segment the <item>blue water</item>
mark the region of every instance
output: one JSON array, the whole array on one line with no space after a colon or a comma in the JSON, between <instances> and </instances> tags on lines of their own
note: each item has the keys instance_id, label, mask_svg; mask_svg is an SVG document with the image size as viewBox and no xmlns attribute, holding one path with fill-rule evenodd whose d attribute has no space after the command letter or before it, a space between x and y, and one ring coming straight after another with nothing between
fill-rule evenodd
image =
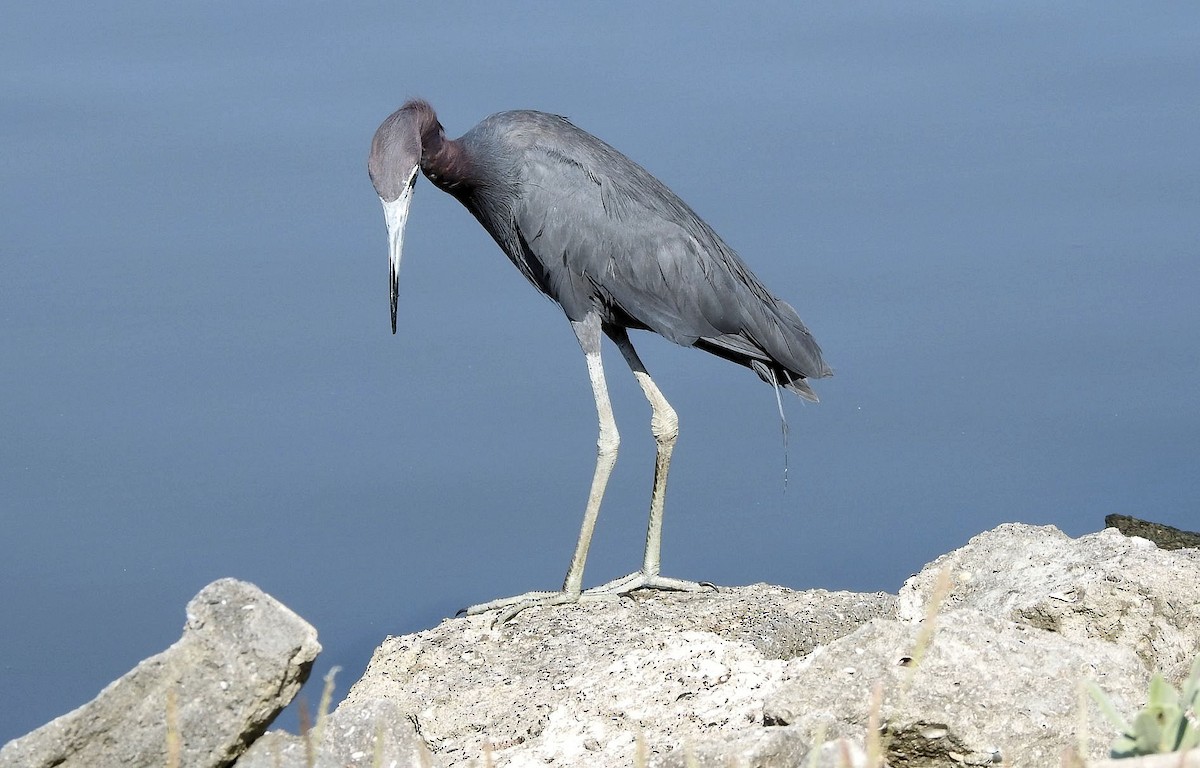
<instances>
[{"instance_id":1,"label":"blue water","mask_svg":"<svg viewBox=\"0 0 1200 768\"><path fill-rule=\"evenodd\" d=\"M595 412L579 347L557 307L537 296L460 205L421 180L412 210L401 277L400 335L389 334L383 216L364 169L374 127L409 95L429 98L452 136L496 110L527 106L565 114L638 160L685 197L810 324L838 375L817 383L821 405L789 401L788 486L774 394L749 371L640 333L633 340L682 420L666 515L664 572L714 582L893 591L925 562L1004 520L1057 525L1074 536L1101 528L1104 514L1121 511L1197 530L1200 489L1200 9L1193 4L765 4L705 9L692 4L512 5L485 12L460 4L46 3L7 8L0 45L0 743L67 711L179 636L185 602L210 580L229 575L255 582L315 624L326 648L315 674L341 664L343 691L384 636L427 628L468 603L562 583L594 463ZM609 347L609 380L624 441L588 564L589 585L639 565L654 452L642 393Z\"/></svg>"}]
</instances>

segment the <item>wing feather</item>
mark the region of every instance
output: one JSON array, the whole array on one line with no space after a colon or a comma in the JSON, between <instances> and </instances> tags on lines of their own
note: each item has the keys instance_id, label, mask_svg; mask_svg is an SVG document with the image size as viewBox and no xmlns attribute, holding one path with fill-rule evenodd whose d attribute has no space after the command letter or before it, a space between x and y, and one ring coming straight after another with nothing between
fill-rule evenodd
<instances>
[{"instance_id":1,"label":"wing feather","mask_svg":"<svg viewBox=\"0 0 1200 768\"><path fill-rule=\"evenodd\" d=\"M752 368L768 381L773 371L781 384L807 396L812 393L802 379L830 374L815 342L791 306L773 296L705 222L657 179L608 145L559 118L523 112L529 122L520 133L519 159L513 165L517 195L509 203L515 243L509 254L536 287L561 304L569 319L580 320L590 312L600 312L604 322L651 330L679 344L699 347Z\"/></svg>"}]
</instances>

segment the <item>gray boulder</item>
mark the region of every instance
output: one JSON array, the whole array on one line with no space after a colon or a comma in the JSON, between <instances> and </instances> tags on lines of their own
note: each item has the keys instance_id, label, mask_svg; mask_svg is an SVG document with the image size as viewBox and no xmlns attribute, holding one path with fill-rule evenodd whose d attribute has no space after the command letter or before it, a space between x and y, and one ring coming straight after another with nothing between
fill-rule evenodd
<instances>
[{"instance_id":1,"label":"gray boulder","mask_svg":"<svg viewBox=\"0 0 1200 768\"><path fill-rule=\"evenodd\" d=\"M1144 539L1126 537L1111 529L1073 539L1053 527L1007 524L972 538L966 546L936 559L900 589L898 615L903 620L916 621L924 617L940 570L949 567L953 583L942 609L969 608L997 617L1053 632L1074 641L1101 640L1133 649L1147 666L1177 685L1186 676L1191 663L1200 651L1200 550L1162 551Z\"/></svg>"},{"instance_id":2,"label":"gray boulder","mask_svg":"<svg viewBox=\"0 0 1200 768\"><path fill-rule=\"evenodd\" d=\"M881 618L789 665L780 688L766 699L766 722L797 727L808 739L819 733L865 742L874 686L881 686L880 720L884 750L891 767L998 765L1056 766L1062 752L1079 744L1080 725L1086 722L1087 757L1105 757L1112 730L1081 692L1084 681L1096 680L1120 709L1130 710L1143 697L1150 676L1131 649L1094 639L1076 640L967 609L957 609L937 617L934 631L927 640L921 639L922 625Z\"/></svg>"},{"instance_id":3,"label":"gray boulder","mask_svg":"<svg viewBox=\"0 0 1200 768\"><path fill-rule=\"evenodd\" d=\"M870 768L865 750L859 743L847 739L827 740L818 746L814 756L811 742L801 728L771 727L742 732L737 735L723 738L718 736L700 739L677 747L670 752L662 762L662 768L728 768L732 766L762 768Z\"/></svg>"},{"instance_id":4,"label":"gray boulder","mask_svg":"<svg viewBox=\"0 0 1200 768\"><path fill-rule=\"evenodd\" d=\"M621 601L525 610L506 626L492 627L492 614L448 620L431 630L385 640L345 700L306 734L267 733L242 753L301 684L318 649L313 629L254 587L229 580L213 584L192 601L183 640L105 689L96 701L0 749L0 767L173 765L166 751L168 715L178 723L180 766L226 765L236 759L238 768L419 768L634 765L661 768L878 766L868 755L883 754L889 766L1071 765L1104 757L1115 733L1080 687L1094 679L1127 718L1143 705L1152 669L1177 684L1200 645L1200 551L1167 551L1111 530L1074 540L1051 528L1005 524L927 566L895 595L792 590L764 585L689 594L639 592ZM1122 768L1194 765L1198 758L1177 756L1122 761Z\"/></svg>"},{"instance_id":5,"label":"gray boulder","mask_svg":"<svg viewBox=\"0 0 1200 768\"><path fill-rule=\"evenodd\" d=\"M422 767L432 765L431 756L407 715L396 703L385 699L344 704L306 735L294 735L281 731L272 731L259 738L236 763L236 768L392 768Z\"/></svg>"},{"instance_id":6,"label":"gray boulder","mask_svg":"<svg viewBox=\"0 0 1200 768\"><path fill-rule=\"evenodd\" d=\"M385 700L407 714L432 756L412 765L589 766L643 764L656 768L724 766L866 765L868 748L881 750L891 766L1058 765L1064 755L1080 749L1088 760L1104 757L1115 734L1080 686L1094 679L1124 714L1132 715L1143 703L1152 666L1177 675L1197 646L1197 554L1161 551L1112 531L1072 540L1053 528L1006 524L930 565L904 587L899 596L793 591L763 585L698 594L638 594L615 605L564 606L526 611L505 627L492 628L489 616L450 620L431 630L385 641L342 707L362 707ZM931 606L938 573L949 565L950 589ZM872 712L871 695L878 682L882 701ZM934 633L925 627L932 606ZM882 730L867 732L873 716Z\"/></svg>"},{"instance_id":7,"label":"gray boulder","mask_svg":"<svg viewBox=\"0 0 1200 768\"><path fill-rule=\"evenodd\" d=\"M761 765L790 765L802 746L762 731L762 702L780 683L788 658L803 655L874 617L894 613L893 596L821 592L799 593L777 587L757 586L692 594L640 593L619 602L526 610L507 625L493 629L490 615L450 620L431 630L386 640L376 652L366 672L337 711L386 700L408 715L439 766L484 765L487 758L499 766L627 766L639 751L655 766L676 748L696 745L696 752L713 753L711 738L747 736L741 754L778 754L778 759Z\"/></svg>"},{"instance_id":8,"label":"gray boulder","mask_svg":"<svg viewBox=\"0 0 1200 768\"><path fill-rule=\"evenodd\" d=\"M1200 548L1200 533L1182 530L1171 526L1130 516L1117 514L1110 514L1105 517L1105 527L1117 529L1126 536L1136 536L1151 541L1158 547L1171 550L1187 548Z\"/></svg>"},{"instance_id":9,"label":"gray boulder","mask_svg":"<svg viewBox=\"0 0 1200 768\"><path fill-rule=\"evenodd\" d=\"M205 587L187 606L187 621L181 639L165 651L146 660L106 688L91 702L0 748L0 768L121 768L178 765L191 767L228 766L262 732L302 686L320 649L315 630L297 615L250 583L224 578ZM168 722L172 741L177 745L177 757L168 758Z\"/></svg>"}]
</instances>

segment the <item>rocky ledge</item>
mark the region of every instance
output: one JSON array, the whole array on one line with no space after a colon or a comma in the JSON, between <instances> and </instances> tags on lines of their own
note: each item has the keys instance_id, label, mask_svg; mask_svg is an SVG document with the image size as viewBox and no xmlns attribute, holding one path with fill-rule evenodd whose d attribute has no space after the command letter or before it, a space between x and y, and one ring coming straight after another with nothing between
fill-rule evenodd
<instances>
[{"instance_id":1,"label":"rocky ledge","mask_svg":"<svg viewBox=\"0 0 1200 768\"><path fill-rule=\"evenodd\" d=\"M1053 528L1008 523L927 565L895 595L791 590L764 584L697 594L639 593L618 603L529 609L499 628L486 616L451 619L430 630L385 640L344 701L303 736L262 729L295 692L319 648L311 628L251 585L225 579L207 588L189 605L189 625L179 643L106 688L95 701L0 749L0 766L225 766L264 768L367 766L646 766L667 768L833 766L1102 765L1116 733L1082 689L1093 680L1127 718L1142 708L1154 670L1177 686L1200 651L1200 549L1165 550L1112 529L1074 539ZM1200 767L1200 750L1166 757L1162 765ZM1160 758L1143 758L1114 764L1156 766ZM200 655L181 652L180 647L204 646Z\"/></svg>"}]
</instances>

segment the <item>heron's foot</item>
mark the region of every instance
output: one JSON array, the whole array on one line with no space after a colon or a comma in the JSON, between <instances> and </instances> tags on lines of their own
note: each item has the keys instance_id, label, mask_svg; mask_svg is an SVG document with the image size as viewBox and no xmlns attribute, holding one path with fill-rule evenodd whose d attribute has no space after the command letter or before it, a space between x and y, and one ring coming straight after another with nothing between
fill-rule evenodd
<instances>
[{"instance_id":1,"label":"heron's foot","mask_svg":"<svg viewBox=\"0 0 1200 768\"><path fill-rule=\"evenodd\" d=\"M476 615L495 610L500 611L493 622L493 626L499 626L506 623L522 611L532 607L549 606L589 602L610 601L618 598L617 594L601 594L575 593L564 591L534 591L511 597L499 599L471 606L459 612L468 615Z\"/></svg>"},{"instance_id":2,"label":"heron's foot","mask_svg":"<svg viewBox=\"0 0 1200 768\"><path fill-rule=\"evenodd\" d=\"M717 587L709 582L697 582L666 577L656 574L649 574L639 571L587 590L583 593L584 597L610 595L623 595L641 589L653 589L671 591L697 592L708 590L716 591Z\"/></svg>"}]
</instances>

